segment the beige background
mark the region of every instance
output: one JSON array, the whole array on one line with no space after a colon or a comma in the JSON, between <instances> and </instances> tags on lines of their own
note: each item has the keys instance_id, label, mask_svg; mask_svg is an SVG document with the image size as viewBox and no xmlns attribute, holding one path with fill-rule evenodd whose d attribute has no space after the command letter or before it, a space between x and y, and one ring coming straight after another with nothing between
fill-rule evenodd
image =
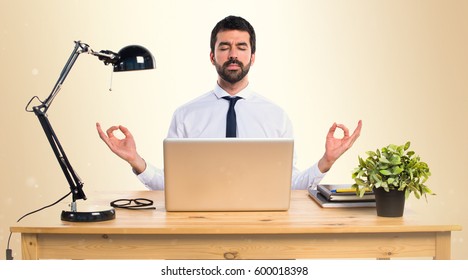
<instances>
[{"instance_id":1,"label":"beige background","mask_svg":"<svg viewBox=\"0 0 468 280\"><path fill-rule=\"evenodd\" d=\"M342 122L353 130L359 118L364 121L362 135L353 148L346 153L325 178L324 183L350 183L352 169L357 165L357 156L391 143L400 144L410 140L414 149L430 165L433 175L427 183L438 195L425 201L412 198L407 202L407 208L436 215L440 221L461 224L465 230L453 233L452 254L455 259L468 259L468 206L466 193L468 94L468 1L458 1L238 1L90 1L45 1L3 0L0 5L1 116L0 161L0 255L3 259L10 226L23 214L53 202L68 192L68 186L36 117L23 109L34 94L43 99L48 96L73 48L75 40L82 40L96 50L109 49L115 51L129 44L140 44L151 50L156 57L158 70L113 74L112 92L108 91L112 70L90 55L80 56L49 112L49 117L72 164L85 183L85 192L91 197L93 191L144 189L126 164L110 152L97 136L94 123L98 120L105 127L116 124L126 125L134 134L141 154L149 161L162 166L162 145L174 108L214 87L216 74L209 61L209 37L212 27L222 18L230 14L243 16L252 23L258 34L257 60L250 74L252 84L256 90L279 104L289 113L294 124L300 168L307 168L323 154L326 131L333 122ZM13 234L11 243L16 259L21 258L19 235ZM53 210L59 218L62 207L57 205Z\"/></svg>"}]
</instances>

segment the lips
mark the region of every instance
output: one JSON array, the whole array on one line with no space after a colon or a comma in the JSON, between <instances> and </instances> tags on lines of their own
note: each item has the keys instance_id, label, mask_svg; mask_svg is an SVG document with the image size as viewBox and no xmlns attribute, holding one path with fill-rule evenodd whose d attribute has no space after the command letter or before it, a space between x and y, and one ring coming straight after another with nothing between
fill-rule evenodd
<instances>
[{"instance_id":1,"label":"lips","mask_svg":"<svg viewBox=\"0 0 468 280\"><path fill-rule=\"evenodd\" d=\"M237 70L241 68L239 64L235 63L231 63L233 64L228 64L226 68L229 70Z\"/></svg>"}]
</instances>

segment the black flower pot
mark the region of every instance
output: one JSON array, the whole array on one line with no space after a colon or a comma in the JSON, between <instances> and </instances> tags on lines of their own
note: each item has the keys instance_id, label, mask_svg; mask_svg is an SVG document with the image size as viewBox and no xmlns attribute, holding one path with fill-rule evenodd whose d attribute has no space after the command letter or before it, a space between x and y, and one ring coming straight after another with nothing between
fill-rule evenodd
<instances>
[{"instance_id":1,"label":"black flower pot","mask_svg":"<svg viewBox=\"0 0 468 280\"><path fill-rule=\"evenodd\" d=\"M388 193L384 188L380 187L381 188L374 188L374 192L375 196L376 204L377 215L383 217L402 217L404 212L405 198L405 191L391 190Z\"/></svg>"}]
</instances>

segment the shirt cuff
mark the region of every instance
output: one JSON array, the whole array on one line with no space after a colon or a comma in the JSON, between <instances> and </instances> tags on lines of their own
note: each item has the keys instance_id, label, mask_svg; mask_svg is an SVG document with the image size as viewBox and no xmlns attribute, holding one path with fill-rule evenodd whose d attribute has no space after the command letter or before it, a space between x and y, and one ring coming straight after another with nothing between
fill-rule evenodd
<instances>
[{"instance_id":1,"label":"shirt cuff","mask_svg":"<svg viewBox=\"0 0 468 280\"><path fill-rule=\"evenodd\" d=\"M310 168L309 177L310 175L309 180L310 183L309 188L311 188L315 189L317 186L325 176L327 173L328 172L322 173L318 167L318 163L316 163Z\"/></svg>"},{"instance_id":2,"label":"shirt cuff","mask_svg":"<svg viewBox=\"0 0 468 280\"><path fill-rule=\"evenodd\" d=\"M164 175L163 171L159 169L148 163L147 164L145 170L141 173L136 175L139 180L149 189L154 190L160 190L164 189Z\"/></svg>"}]
</instances>

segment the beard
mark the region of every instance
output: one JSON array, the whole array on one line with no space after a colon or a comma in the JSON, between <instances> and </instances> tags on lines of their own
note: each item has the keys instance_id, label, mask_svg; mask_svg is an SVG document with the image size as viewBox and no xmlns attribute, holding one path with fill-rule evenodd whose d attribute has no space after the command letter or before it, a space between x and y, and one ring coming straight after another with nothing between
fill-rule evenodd
<instances>
[{"instance_id":1,"label":"beard","mask_svg":"<svg viewBox=\"0 0 468 280\"><path fill-rule=\"evenodd\" d=\"M233 84L238 82L242 80L248 73L250 69L251 64L250 60L248 64L244 66L244 64L236 59L230 59L222 65L218 64L215 60L215 67L219 76L224 80L229 83ZM229 70L227 69L230 64L236 64L238 65L240 69L236 70Z\"/></svg>"}]
</instances>

